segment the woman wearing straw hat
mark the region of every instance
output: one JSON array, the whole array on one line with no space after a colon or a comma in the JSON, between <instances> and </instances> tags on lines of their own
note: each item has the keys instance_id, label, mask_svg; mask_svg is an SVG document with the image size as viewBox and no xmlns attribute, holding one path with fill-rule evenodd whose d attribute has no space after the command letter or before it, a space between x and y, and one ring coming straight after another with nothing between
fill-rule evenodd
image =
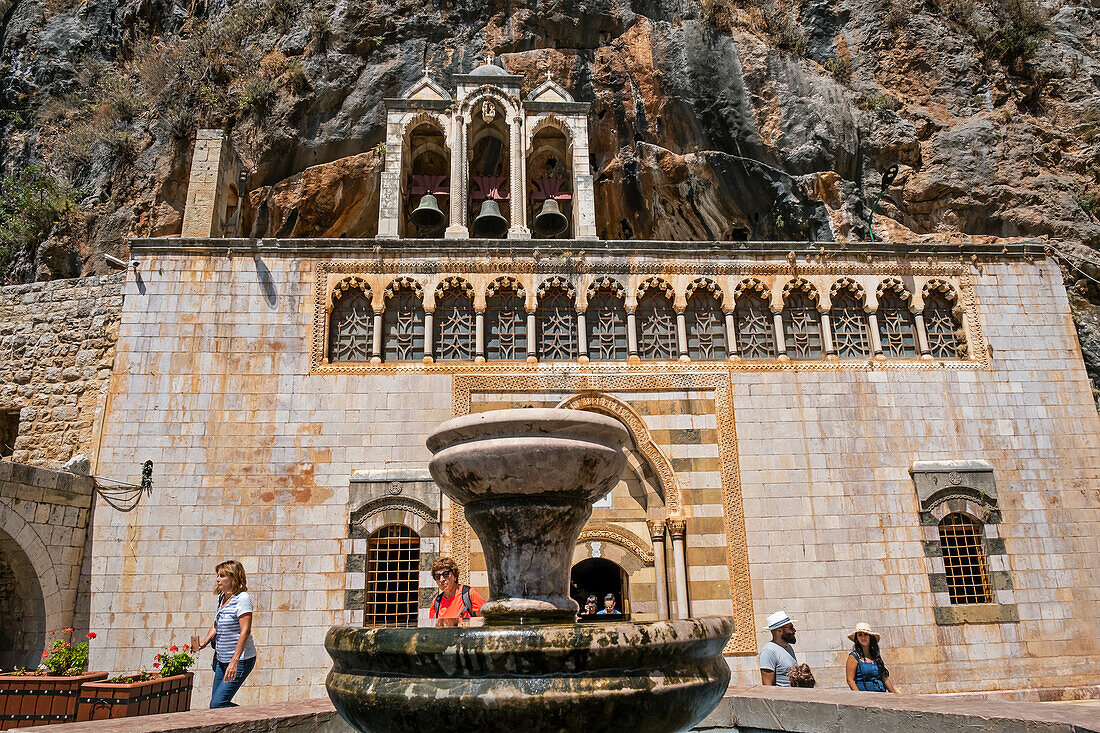
<instances>
[{"instance_id":1,"label":"woman wearing straw hat","mask_svg":"<svg viewBox=\"0 0 1100 733\"><path fill-rule=\"evenodd\" d=\"M854 644L846 663L846 677L849 687L853 690L896 693L891 681L889 672L882 660L878 644L879 634L873 631L868 623L860 622L848 637Z\"/></svg>"}]
</instances>

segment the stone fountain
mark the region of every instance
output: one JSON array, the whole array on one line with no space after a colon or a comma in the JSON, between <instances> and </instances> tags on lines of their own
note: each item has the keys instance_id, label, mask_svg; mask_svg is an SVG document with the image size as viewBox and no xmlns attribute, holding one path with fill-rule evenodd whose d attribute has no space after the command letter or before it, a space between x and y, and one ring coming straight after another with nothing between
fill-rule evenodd
<instances>
[{"instance_id":1,"label":"stone fountain","mask_svg":"<svg viewBox=\"0 0 1100 733\"><path fill-rule=\"evenodd\" d=\"M624 468L629 435L619 421L594 413L560 409L512 409L470 415L445 422L426 441L434 456L428 467L444 494L465 507L466 517L483 544L489 575L489 599L482 608L485 626L446 628L334 627L328 633L325 646L334 662L326 689L338 711L356 729L365 733L420 733L431 730L521 731L527 733L587 731L609 727L630 733L664 733L689 729L712 710L728 686L730 672L720 653L733 630L731 620L721 617L634 623L576 624L577 604L567 594L573 548L595 501L610 492Z\"/></svg>"}]
</instances>

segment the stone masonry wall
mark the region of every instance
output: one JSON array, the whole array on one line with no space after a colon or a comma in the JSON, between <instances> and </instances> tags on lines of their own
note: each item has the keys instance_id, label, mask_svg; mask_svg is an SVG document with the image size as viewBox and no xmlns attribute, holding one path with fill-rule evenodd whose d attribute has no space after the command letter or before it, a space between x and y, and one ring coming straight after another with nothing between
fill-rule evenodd
<instances>
[{"instance_id":1,"label":"stone masonry wall","mask_svg":"<svg viewBox=\"0 0 1100 733\"><path fill-rule=\"evenodd\" d=\"M1011 260L973 271L980 320L993 354L989 369L816 369L754 370L750 363L715 364L730 375L755 629L778 607L799 619L799 652L815 667L822 687L842 687L847 632L862 619L883 631L883 651L903 690L921 692L1095 683L1100 675L1100 496L1100 430L1057 269L1048 261ZM97 512L93 544L91 624L103 632L95 666L118 671L138 666L163 645L206 629L211 622L213 564L234 557L244 562L257 606L255 634L261 660L237 702L277 701L321 695L329 662L322 645L327 626L358 620L345 608L346 556L364 551L348 538L349 485L354 471L369 469L421 470L428 459L424 436L452 414L452 375L407 370L392 374L310 374L309 366L317 259L268 249L249 256L216 252L149 255L141 286L129 281L99 464L110 476L147 458L158 466L154 493L131 513ZM935 571L909 467L914 460L987 460L994 468L1002 522L995 527L1006 551L995 570L1009 573L1018 622L938 626L929 578ZM700 510L687 522L690 582L729 582L723 553L705 529L718 520ZM727 658L741 684L759 679L754 655ZM198 669L196 705L210 682L208 655ZM710 446L700 446L689 457L717 464ZM625 391L618 396L635 403L641 394Z\"/></svg>"},{"instance_id":2,"label":"stone masonry wall","mask_svg":"<svg viewBox=\"0 0 1100 733\"><path fill-rule=\"evenodd\" d=\"M0 288L0 411L19 411L19 430L12 461L55 468L77 453L95 454L96 448L93 432L98 410L105 396L104 388L112 367L119 318L121 314L123 273L108 276L52 281Z\"/></svg>"}]
</instances>

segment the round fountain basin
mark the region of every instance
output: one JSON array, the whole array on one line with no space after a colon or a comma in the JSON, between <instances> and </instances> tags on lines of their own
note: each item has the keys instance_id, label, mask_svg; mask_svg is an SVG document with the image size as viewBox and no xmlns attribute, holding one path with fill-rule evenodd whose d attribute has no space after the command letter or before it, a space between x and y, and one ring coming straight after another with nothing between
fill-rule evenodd
<instances>
[{"instance_id":1,"label":"round fountain basin","mask_svg":"<svg viewBox=\"0 0 1100 733\"><path fill-rule=\"evenodd\" d=\"M325 685L336 708L353 727L365 733L420 732L442 728L461 730L585 733L607 725L631 733L667 733L689 729L711 711L727 688L731 676L721 652L733 629L732 621L722 616L641 623L576 624L458 628L333 627L324 642L334 664Z\"/></svg>"}]
</instances>

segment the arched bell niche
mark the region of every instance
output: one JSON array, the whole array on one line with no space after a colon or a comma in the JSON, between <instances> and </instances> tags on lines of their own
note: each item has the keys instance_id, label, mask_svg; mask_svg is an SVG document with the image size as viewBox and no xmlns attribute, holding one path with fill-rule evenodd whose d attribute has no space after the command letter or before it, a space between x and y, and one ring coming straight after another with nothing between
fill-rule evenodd
<instances>
[{"instance_id":1,"label":"arched bell niche","mask_svg":"<svg viewBox=\"0 0 1100 733\"><path fill-rule=\"evenodd\" d=\"M511 220L510 189L511 168L510 157L510 132L505 110L499 101L489 96L485 96L472 105L468 136L469 205L468 218L471 236L486 238L501 238L505 236ZM494 216L488 201L494 201L500 217Z\"/></svg>"},{"instance_id":2,"label":"arched bell niche","mask_svg":"<svg viewBox=\"0 0 1100 733\"><path fill-rule=\"evenodd\" d=\"M526 158L527 186L525 201L528 213L527 219L534 238L569 238L572 234L572 183L573 177L572 162L573 156L572 143L568 129L564 123L552 117L540 122L533 134Z\"/></svg>"},{"instance_id":3,"label":"arched bell niche","mask_svg":"<svg viewBox=\"0 0 1100 733\"><path fill-rule=\"evenodd\" d=\"M403 139L402 159L404 163L401 182L403 198L400 237L438 237L448 224L450 177L450 152L442 126L432 117L424 116L411 122ZM434 196L434 202L424 196Z\"/></svg>"}]
</instances>

